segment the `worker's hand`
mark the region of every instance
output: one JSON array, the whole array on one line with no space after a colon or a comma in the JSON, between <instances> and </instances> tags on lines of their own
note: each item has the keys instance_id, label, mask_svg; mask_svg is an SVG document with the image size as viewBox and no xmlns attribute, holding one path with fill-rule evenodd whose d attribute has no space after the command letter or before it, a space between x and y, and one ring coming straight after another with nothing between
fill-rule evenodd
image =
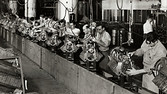
<instances>
[{"instance_id":1,"label":"worker's hand","mask_svg":"<svg viewBox=\"0 0 167 94\"><path fill-rule=\"evenodd\" d=\"M137 70L132 67L132 69L128 69L126 72L127 74L131 76L132 75L137 75L139 73L138 70Z\"/></svg>"},{"instance_id":2,"label":"worker's hand","mask_svg":"<svg viewBox=\"0 0 167 94\"><path fill-rule=\"evenodd\" d=\"M99 40L95 38L94 38L91 40L97 43L97 44L101 44L102 42L102 40Z\"/></svg>"},{"instance_id":3,"label":"worker's hand","mask_svg":"<svg viewBox=\"0 0 167 94\"><path fill-rule=\"evenodd\" d=\"M128 54L130 57L134 55L135 52L129 52Z\"/></svg>"}]
</instances>

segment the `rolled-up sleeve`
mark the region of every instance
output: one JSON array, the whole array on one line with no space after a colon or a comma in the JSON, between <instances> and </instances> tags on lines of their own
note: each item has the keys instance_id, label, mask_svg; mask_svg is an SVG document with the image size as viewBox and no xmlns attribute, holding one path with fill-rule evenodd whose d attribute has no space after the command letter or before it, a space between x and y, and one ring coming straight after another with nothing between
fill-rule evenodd
<instances>
[{"instance_id":1,"label":"rolled-up sleeve","mask_svg":"<svg viewBox=\"0 0 167 94\"><path fill-rule=\"evenodd\" d=\"M105 44L104 46L107 47L109 46L111 41L111 37L108 32L105 32L103 36L104 36L102 40Z\"/></svg>"}]
</instances>

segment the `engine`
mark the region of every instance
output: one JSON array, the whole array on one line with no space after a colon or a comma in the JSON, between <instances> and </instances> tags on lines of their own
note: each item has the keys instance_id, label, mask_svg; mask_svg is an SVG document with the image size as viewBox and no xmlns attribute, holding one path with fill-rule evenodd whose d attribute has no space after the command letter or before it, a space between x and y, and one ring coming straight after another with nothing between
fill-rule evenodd
<instances>
[{"instance_id":1,"label":"engine","mask_svg":"<svg viewBox=\"0 0 167 94\"><path fill-rule=\"evenodd\" d=\"M130 60L130 56L129 56L127 51L122 47L116 47L112 49L109 56L109 60L110 60L108 64L108 65L113 72L117 75L119 76L120 75L125 75L126 76L127 75L126 72L128 69L132 69L133 65L131 64L133 63L131 59Z\"/></svg>"},{"instance_id":2,"label":"engine","mask_svg":"<svg viewBox=\"0 0 167 94\"><path fill-rule=\"evenodd\" d=\"M48 39L48 43L47 41L48 46L54 46L52 47L57 46L62 42L58 39L58 35L57 34L53 34L49 40Z\"/></svg>"},{"instance_id":3,"label":"engine","mask_svg":"<svg viewBox=\"0 0 167 94\"><path fill-rule=\"evenodd\" d=\"M44 30L40 32L38 37L38 41L40 41L45 42L48 38L47 34L45 30Z\"/></svg>"},{"instance_id":4,"label":"engine","mask_svg":"<svg viewBox=\"0 0 167 94\"><path fill-rule=\"evenodd\" d=\"M166 94L167 92L167 70L166 72L167 68L167 57L163 57L155 64L155 68L153 72L153 73L155 77L153 80L154 84L157 85L160 90Z\"/></svg>"}]
</instances>

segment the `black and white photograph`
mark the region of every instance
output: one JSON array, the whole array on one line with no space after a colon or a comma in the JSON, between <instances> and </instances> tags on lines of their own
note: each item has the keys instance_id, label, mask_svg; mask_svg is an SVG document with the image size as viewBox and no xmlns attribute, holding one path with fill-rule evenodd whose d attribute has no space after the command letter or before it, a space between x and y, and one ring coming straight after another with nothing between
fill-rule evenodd
<instances>
[{"instance_id":1,"label":"black and white photograph","mask_svg":"<svg viewBox=\"0 0 167 94\"><path fill-rule=\"evenodd\" d=\"M167 0L0 0L0 94L167 94Z\"/></svg>"}]
</instances>

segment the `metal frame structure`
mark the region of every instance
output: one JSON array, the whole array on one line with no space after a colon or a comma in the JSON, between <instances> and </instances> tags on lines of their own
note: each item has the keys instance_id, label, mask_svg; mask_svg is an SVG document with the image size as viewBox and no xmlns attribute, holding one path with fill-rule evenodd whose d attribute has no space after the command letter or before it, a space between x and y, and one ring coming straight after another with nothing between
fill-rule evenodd
<instances>
[{"instance_id":1,"label":"metal frame structure","mask_svg":"<svg viewBox=\"0 0 167 94\"><path fill-rule=\"evenodd\" d=\"M6 57L4 56L5 57L0 57L0 60L9 60L18 59L18 63L20 64L20 68L19 68L21 73L21 77L22 87L23 94L25 94L25 87L24 78L22 64L21 57L17 56Z\"/></svg>"}]
</instances>

